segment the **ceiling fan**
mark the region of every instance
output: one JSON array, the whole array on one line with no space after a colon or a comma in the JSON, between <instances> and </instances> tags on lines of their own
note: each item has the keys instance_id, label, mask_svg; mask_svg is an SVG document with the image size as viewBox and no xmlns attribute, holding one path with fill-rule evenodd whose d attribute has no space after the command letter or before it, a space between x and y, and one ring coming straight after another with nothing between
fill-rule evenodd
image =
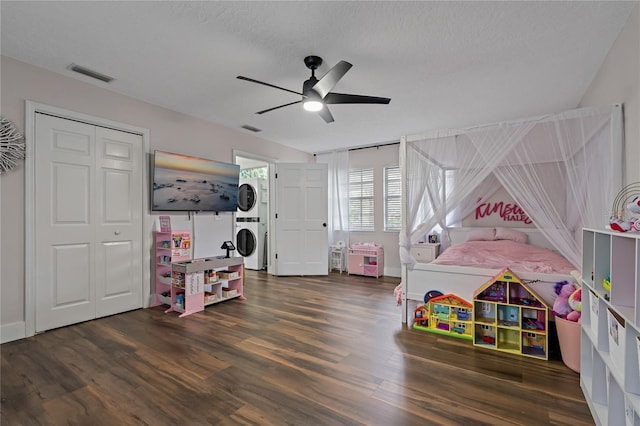
<instances>
[{"instance_id":1,"label":"ceiling fan","mask_svg":"<svg viewBox=\"0 0 640 426\"><path fill-rule=\"evenodd\" d=\"M237 78L243 80L267 86L293 93L302 97L302 99L289 103L256 112L256 114L263 114L287 106L302 103L305 110L318 112L325 122L330 123L334 121L333 117L327 106L329 104L389 104L390 99L388 98L349 94L330 92L352 66L353 65L345 61L340 61L323 76L318 80L315 76L315 71L323 62L322 58L315 56L307 56L304 59L305 66L311 70L311 77L303 83L302 93L291 90L243 76L237 76Z\"/></svg>"}]
</instances>

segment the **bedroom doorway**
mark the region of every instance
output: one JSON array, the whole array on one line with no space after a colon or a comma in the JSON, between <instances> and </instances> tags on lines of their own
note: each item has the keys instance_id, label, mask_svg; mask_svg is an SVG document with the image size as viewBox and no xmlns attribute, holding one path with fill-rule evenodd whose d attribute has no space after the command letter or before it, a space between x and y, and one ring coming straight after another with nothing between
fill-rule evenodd
<instances>
[{"instance_id":1,"label":"bedroom doorway","mask_svg":"<svg viewBox=\"0 0 640 426\"><path fill-rule=\"evenodd\" d=\"M266 191L261 194L267 202L267 228L264 248L268 274L275 275L328 275L327 234L327 186L327 168L325 164L305 163L278 163L274 160L239 151L233 151L234 163L240 165L241 171L254 168L266 167L268 177ZM236 230L248 227L246 221L242 217L243 213L239 209L236 215Z\"/></svg>"},{"instance_id":2,"label":"bedroom doorway","mask_svg":"<svg viewBox=\"0 0 640 426\"><path fill-rule=\"evenodd\" d=\"M272 166L270 160L246 153L234 152L234 163L240 165L240 174L238 208L235 217L233 234L236 246L237 254L245 258L245 268L255 270L270 270L270 240L269 236L270 214L270 189L269 173Z\"/></svg>"}]
</instances>

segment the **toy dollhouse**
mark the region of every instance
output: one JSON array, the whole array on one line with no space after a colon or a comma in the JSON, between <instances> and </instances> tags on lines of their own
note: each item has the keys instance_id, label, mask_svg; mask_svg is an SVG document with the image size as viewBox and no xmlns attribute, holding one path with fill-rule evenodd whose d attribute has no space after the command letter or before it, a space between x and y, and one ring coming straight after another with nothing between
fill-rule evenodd
<instances>
[{"instance_id":1,"label":"toy dollhouse","mask_svg":"<svg viewBox=\"0 0 640 426\"><path fill-rule=\"evenodd\" d=\"M446 294L431 298L425 305L419 306L414 310L414 321L413 328L419 330L431 332L469 340L473 339L472 326L472 304L453 294Z\"/></svg>"},{"instance_id":2,"label":"toy dollhouse","mask_svg":"<svg viewBox=\"0 0 640 426\"><path fill-rule=\"evenodd\" d=\"M501 272L486 283L474 293L473 316L473 342L475 346L541 359L548 359L548 307L540 297L506 267Z\"/></svg>"}]
</instances>

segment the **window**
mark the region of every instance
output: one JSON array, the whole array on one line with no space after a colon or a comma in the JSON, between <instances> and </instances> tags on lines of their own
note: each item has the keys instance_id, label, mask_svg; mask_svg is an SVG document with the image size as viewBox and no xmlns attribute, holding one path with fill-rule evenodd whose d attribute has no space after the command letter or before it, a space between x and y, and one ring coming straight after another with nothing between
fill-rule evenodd
<instances>
[{"instance_id":1,"label":"window","mask_svg":"<svg viewBox=\"0 0 640 426\"><path fill-rule=\"evenodd\" d=\"M349 170L349 227L350 231L374 231L374 198L373 169Z\"/></svg>"},{"instance_id":2,"label":"window","mask_svg":"<svg viewBox=\"0 0 640 426\"><path fill-rule=\"evenodd\" d=\"M240 175L238 176L242 179L249 178L253 178L268 179L268 169L265 165L260 167L252 168L248 169L244 169L240 170Z\"/></svg>"},{"instance_id":3,"label":"window","mask_svg":"<svg viewBox=\"0 0 640 426\"><path fill-rule=\"evenodd\" d=\"M401 231L401 176L400 169L397 165L393 167L384 167L384 231Z\"/></svg>"}]
</instances>

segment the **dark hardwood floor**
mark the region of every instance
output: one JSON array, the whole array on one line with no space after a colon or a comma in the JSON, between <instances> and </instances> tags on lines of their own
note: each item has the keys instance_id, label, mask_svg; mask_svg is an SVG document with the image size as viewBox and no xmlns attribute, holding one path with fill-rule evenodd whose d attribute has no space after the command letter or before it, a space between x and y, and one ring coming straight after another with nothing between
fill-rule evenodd
<instances>
[{"instance_id":1,"label":"dark hardwood floor","mask_svg":"<svg viewBox=\"0 0 640 426\"><path fill-rule=\"evenodd\" d=\"M562 364L557 354L548 362L473 347L468 341L408 329L400 323L400 308L395 305L393 290L399 278L377 279L333 273L326 277L272 277L263 272L248 271L245 286L246 301L232 300L208 307L205 311L180 319L175 313L165 314L162 307L143 309L54 330L1 346L1 425L382 425L593 425L592 419L579 386L579 376Z\"/></svg>"}]
</instances>

